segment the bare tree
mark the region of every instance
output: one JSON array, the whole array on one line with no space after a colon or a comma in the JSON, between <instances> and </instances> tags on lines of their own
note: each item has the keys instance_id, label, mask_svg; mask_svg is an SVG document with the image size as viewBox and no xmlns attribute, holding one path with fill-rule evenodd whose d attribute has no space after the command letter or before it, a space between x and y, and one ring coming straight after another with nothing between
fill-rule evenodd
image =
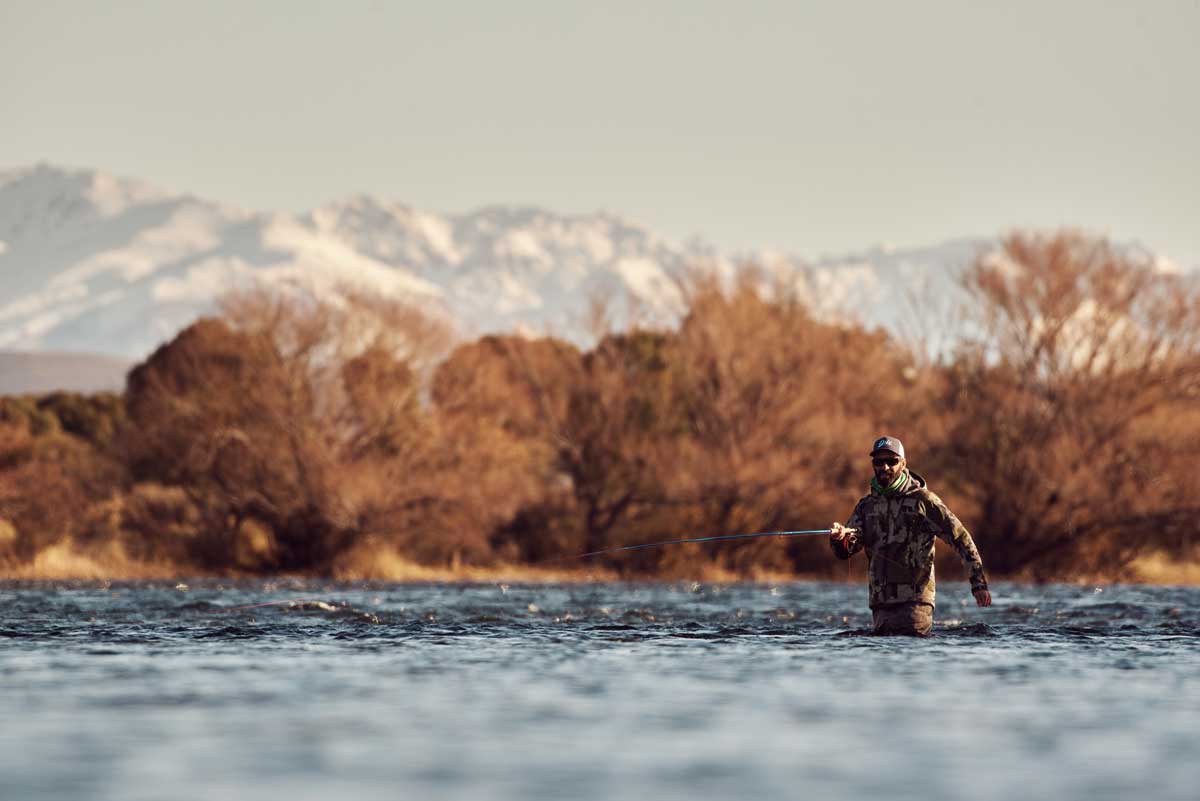
<instances>
[{"instance_id":1,"label":"bare tree","mask_svg":"<svg viewBox=\"0 0 1200 801\"><path fill-rule=\"evenodd\" d=\"M1200 445L1200 430L1194 410L1200 336L1200 294L1181 277L1159 273L1148 260L1077 232L1065 231L1052 234L1014 234L1005 240L1002 255L980 259L965 279L987 334L961 355L951 374L943 403L959 420L946 446L962 492L974 501L983 524L979 538L994 567L1006 573L1026 568L1043 577L1068 570L1118 570L1133 554L1179 540L1200 511L1195 500L1200 489L1195 469L1186 467Z\"/></svg>"}]
</instances>

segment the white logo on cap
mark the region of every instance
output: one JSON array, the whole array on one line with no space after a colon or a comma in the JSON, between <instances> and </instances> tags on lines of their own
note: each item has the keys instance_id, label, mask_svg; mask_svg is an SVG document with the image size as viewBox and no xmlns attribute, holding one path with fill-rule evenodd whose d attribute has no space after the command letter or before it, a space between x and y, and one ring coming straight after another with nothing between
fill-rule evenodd
<instances>
[{"instance_id":1,"label":"white logo on cap","mask_svg":"<svg viewBox=\"0 0 1200 801\"><path fill-rule=\"evenodd\" d=\"M881 448L889 444L889 439L885 437L878 440L873 447L877 449Z\"/></svg>"}]
</instances>

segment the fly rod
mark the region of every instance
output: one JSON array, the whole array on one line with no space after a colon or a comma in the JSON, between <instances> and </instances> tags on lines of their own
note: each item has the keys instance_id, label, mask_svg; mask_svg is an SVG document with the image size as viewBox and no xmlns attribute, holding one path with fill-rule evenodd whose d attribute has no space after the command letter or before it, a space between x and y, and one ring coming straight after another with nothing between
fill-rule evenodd
<instances>
[{"instance_id":1,"label":"fly rod","mask_svg":"<svg viewBox=\"0 0 1200 801\"><path fill-rule=\"evenodd\" d=\"M575 560L621 552L647 549L679 544L715 542L774 537L781 538L790 538L803 536L826 535L831 533L832 529L817 529L815 530L804 530L782 531L736 534L674 539L655 542L621 546L587 552L567 557L562 557L555 561ZM849 534L855 533L853 529L842 529Z\"/></svg>"}]
</instances>

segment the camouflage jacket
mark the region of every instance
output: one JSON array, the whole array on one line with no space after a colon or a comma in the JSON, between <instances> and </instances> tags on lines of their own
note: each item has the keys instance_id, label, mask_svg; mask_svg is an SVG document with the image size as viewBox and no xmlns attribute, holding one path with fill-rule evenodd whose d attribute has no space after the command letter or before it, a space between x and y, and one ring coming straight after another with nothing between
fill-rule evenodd
<instances>
[{"instance_id":1,"label":"camouflage jacket","mask_svg":"<svg viewBox=\"0 0 1200 801\"><path fill-rule=\"evenodd\" d=\"M968 531L937 495L927 489L925 479L908 471L906 485L886 496L874 489L858 502L846 525L857 530L857 536L848 547L842 542L831 542L834 555L846 560L860 550L866 550L870 587L870 608L874 608L913 601L935 604L934 553L934 536L938 537L952 546L969 572L972 590L987 589L987 583L980 555Z\"/></svg>"}]
</instances>

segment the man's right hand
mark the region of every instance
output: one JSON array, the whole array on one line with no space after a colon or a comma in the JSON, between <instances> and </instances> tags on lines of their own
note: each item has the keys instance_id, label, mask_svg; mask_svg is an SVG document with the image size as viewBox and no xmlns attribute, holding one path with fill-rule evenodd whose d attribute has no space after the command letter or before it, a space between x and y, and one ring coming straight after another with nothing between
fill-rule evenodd
<instances>
[{"instance_id":1,"label":"man's right hand","mask_svg":"<svg viewBox=\"0 0 1200 801\"><path fill-rule=\"evenodd\" d=\"M849 530L839 523L835 522L831 524L829 537L831 542L841 542L846 536Z\"/></svg>"}]
</instances>

